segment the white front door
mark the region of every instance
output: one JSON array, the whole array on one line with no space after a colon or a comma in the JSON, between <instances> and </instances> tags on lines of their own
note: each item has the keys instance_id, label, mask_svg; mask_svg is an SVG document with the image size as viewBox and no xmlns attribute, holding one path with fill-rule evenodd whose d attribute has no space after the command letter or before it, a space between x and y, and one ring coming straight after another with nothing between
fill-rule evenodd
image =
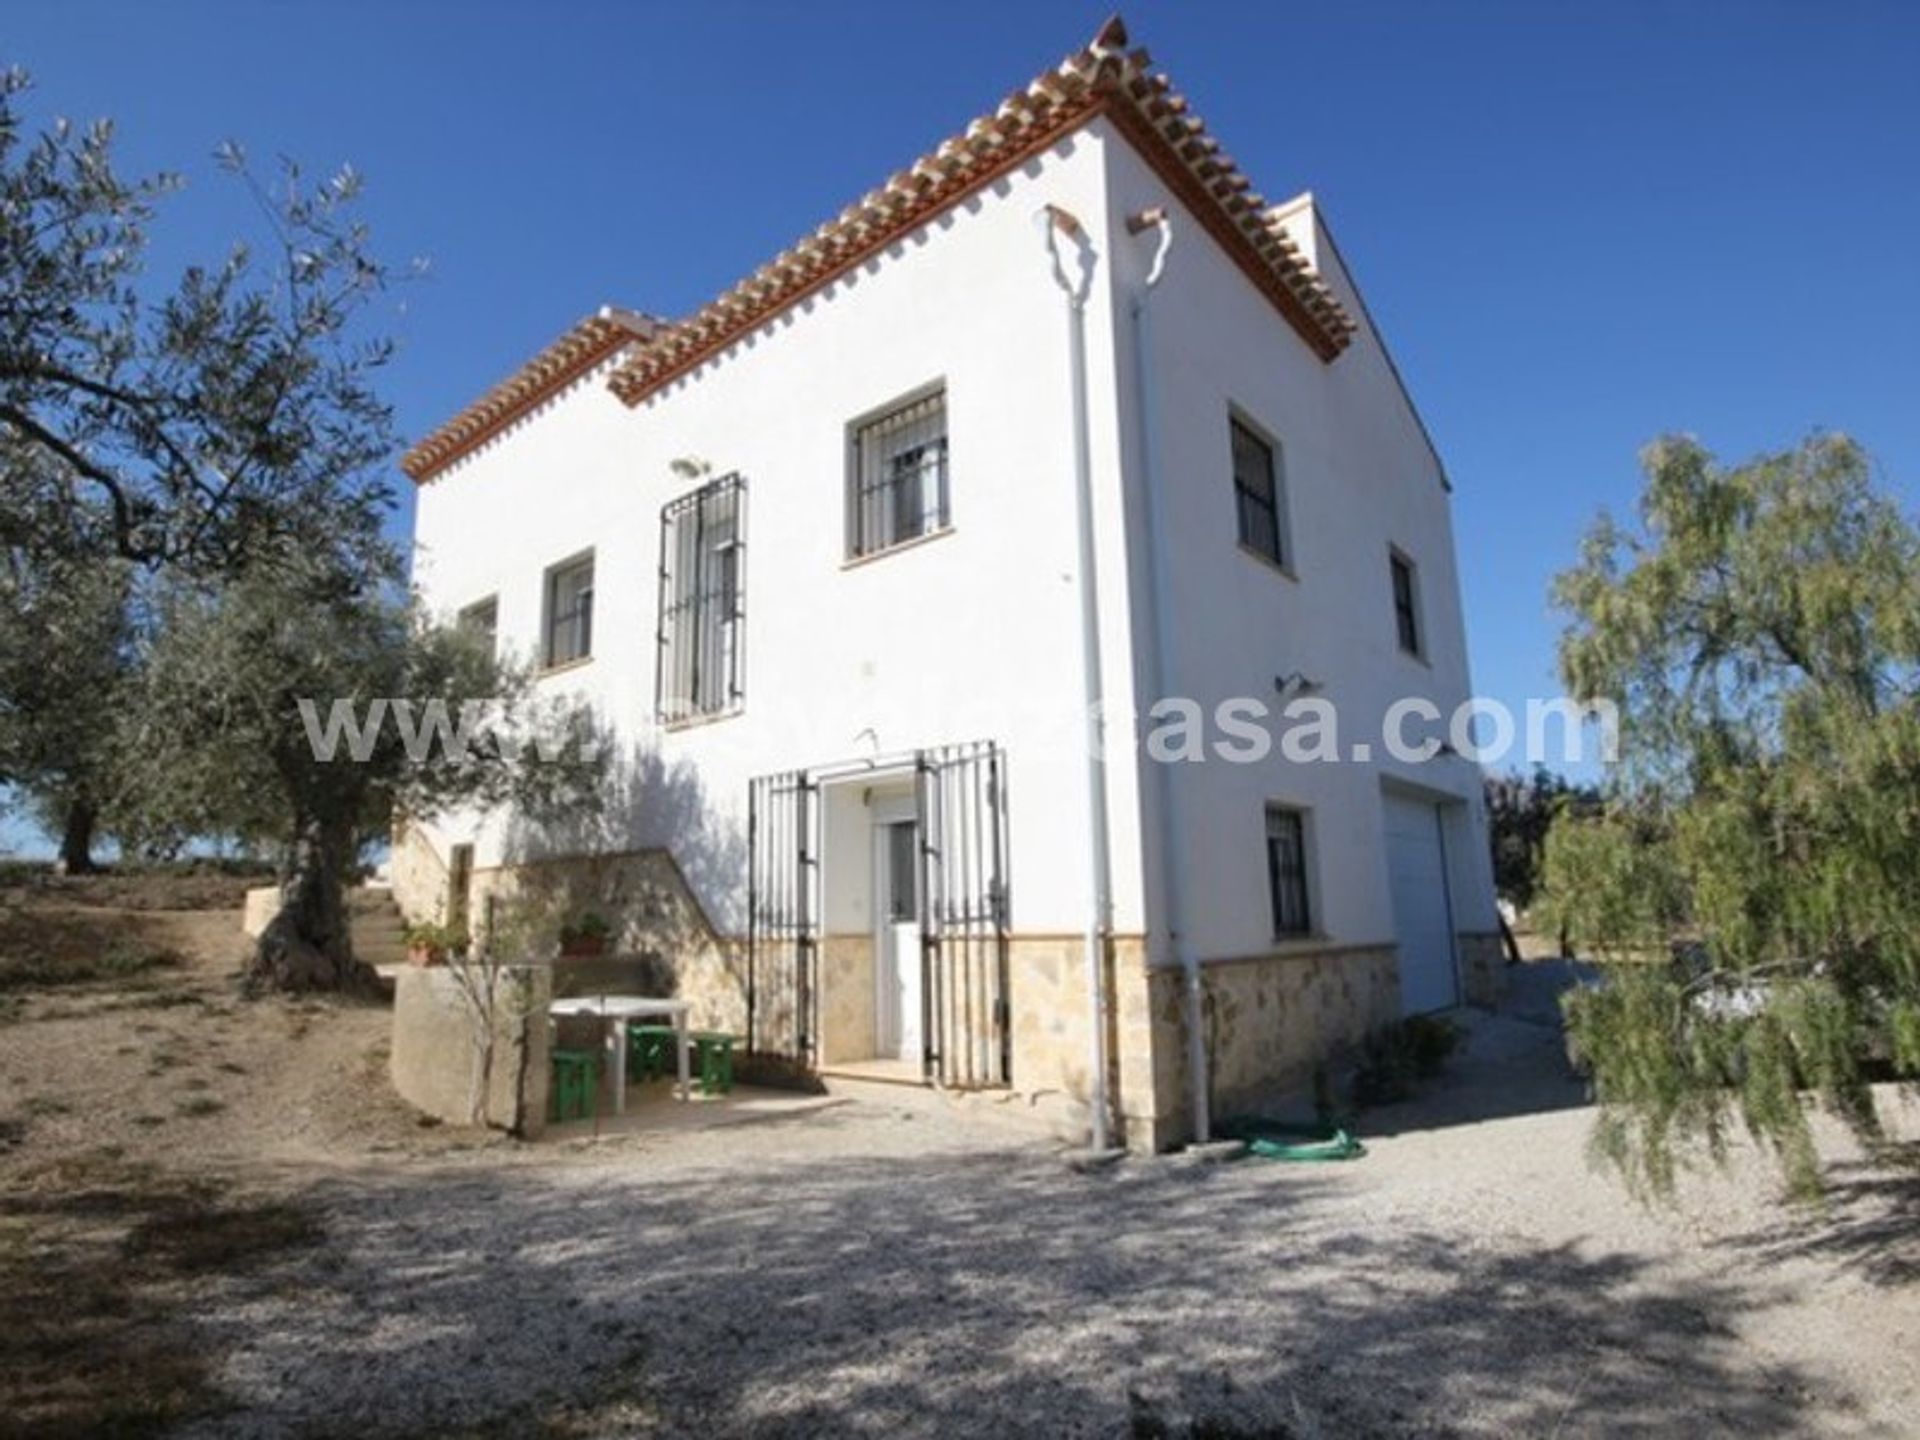
<instances>
[{"instance_id":1,"label":"white front door","mask_svg":"<svg viewBox=\"0 0 1920 1440\"><path fill-rule=\"evenodd\" d=\"M874 824L876 951L876 1053L917 1062L922 1059L922 954L918 899L918 829L909 800L904 806L876 807Z\"/></svg>"},{"instance_id":2,"label":"white front door","mask_svg":"<svg viewBox=\"0 0 1920 1440\"><path fill-rule=\"evenodd\" d=\"M1387 860L1398 950L1403 1014L1419 1014L1447 1008L1458 1002L1450 902L1447 888L1445 848L1439 807L1424 801L1388 794L1383 797Z\"/></svg>"}]
</instances>

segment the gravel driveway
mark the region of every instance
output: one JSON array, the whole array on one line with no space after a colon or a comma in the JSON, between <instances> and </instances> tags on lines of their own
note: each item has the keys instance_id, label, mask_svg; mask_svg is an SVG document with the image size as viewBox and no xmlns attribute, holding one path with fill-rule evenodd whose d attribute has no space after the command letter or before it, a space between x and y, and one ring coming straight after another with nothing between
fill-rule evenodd
<instances>
[{"instance_id":1,"label":"gravel driveway","mask_svg":"<svg viewBox=\"0 0 1920 1440\"><path fill-rule=\"evenodd\" d=\"M1043 1144L918 1092L875 1090L805 1115L713 1131L392 1162L388 1169L291 1177L318 1206L329 1241L202 1303L198 1325L239 1408L190 1435L457 1433L788 1435L1321 1435L1912 1434L1920 1430L1920 1277L1913 1173L1866 1168L1836 1136L1838 1198L1824 1218L1782 1208L1770 1172L1742 1158L1731 1175L1691 1185L1674 1212L1645 1213L1584 1164L1589 1116L1538 1005L1524 992L1509 1016L1480 1019L1452 1078L1421 1101L1372 1114L1367 1158L1341 1167L1137 1160L1081 1175Z\"/></svg>"}]
</instances>

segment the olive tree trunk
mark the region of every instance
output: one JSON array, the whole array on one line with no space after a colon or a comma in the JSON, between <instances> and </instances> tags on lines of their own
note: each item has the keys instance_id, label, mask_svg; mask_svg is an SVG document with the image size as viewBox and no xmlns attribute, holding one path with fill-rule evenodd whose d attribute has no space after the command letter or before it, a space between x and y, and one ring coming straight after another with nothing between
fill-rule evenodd
<instances>
[{"instance_id":1,"label":"olive tree trunk","mask_svg":"<svg viewBox=\"0 0 1920 1440\"><path fill-rule=\"evenodd\" d=\"M261 935L247 973L249 988L297 993L317 991L369 994L378 990L374 969L353 955L350 920L345 898L346 878L358 854L354 825L346 820L309 819L301 824L294 844L281 909Z\"/></svg>"},{"instance_id":2,"label":"olive tree trunk","mask_svg":"<svg viewBox=\"0 0 1920 1440\"><path fill-rule=\"evenodd\" d=\"M62 873L72 875L89 874L95 871L92 853L97 817L96 807L86 798L75 798L66 806L59 855L59 868Z\"/></svg>"}]
</instances>

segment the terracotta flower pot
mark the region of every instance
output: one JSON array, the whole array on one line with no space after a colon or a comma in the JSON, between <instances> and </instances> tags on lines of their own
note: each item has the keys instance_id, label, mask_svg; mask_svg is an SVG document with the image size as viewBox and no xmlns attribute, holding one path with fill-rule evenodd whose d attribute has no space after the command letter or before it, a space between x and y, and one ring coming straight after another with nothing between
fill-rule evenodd
<instances>
[{"instance_id":1,"label":"terracotta flower pot","mask_svg":"<svg viewBox=\"0 0 1920 1440\"><path fill-rule=\"evenodd\" d=\"M563 941L560 948L562 956L570 958L590 958L605 955L607 948L607 940L605 936L594 935L572 937Z\"/></svg>"}]
</instances>

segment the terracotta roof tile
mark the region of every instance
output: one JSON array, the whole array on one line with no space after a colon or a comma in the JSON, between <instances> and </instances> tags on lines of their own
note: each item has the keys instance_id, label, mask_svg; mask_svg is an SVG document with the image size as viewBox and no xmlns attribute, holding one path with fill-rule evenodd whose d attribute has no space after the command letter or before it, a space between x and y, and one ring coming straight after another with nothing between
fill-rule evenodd
<instances>
[{"instance_id":1,"label":"terracotta roof tile","mask_svg":"<svg viewBox=\"0 0 1920 1440\"><path fill-rule=\"evenodd\" d=\"M1128 50L1125 27L1115 16L1090 43L917 160L690 317L672 325L632 312L607 309L577 324L507 379L407 452L401 467L418 482L429 478L613 355L625 353L607 384L623 401L634 406L811 294L1097 117L1106 116L1323 360L1331 362L1345 348L1357 327L1267 210L1267 204L1163 74L1154 73L1146 50Z\"/></svg>"},{"instance_id":2,"label":"terracotta roof tile","mask_svg":"<svg viewBox=\"0 0 1920 1440\"><path fill-rule=\"evenodd\" d=\"M1090 44L916 161L689 318L664 329L650 344L625 358L608 384L629 405L638 404L818 289L1099 115L1108 115L1323 359L1330 361L1349 343L1355 325L1297 249L1270 225L1263 198L1162 74L1153 73L1146 50L1126 51L1126 29L1115 17Z\"/></svg>"},{"instance_id":3,"label":"terracotta roof tile","mask_svg":"<svg viewBox=\"0 0 1920 1440\"><path fill-rule=\"evenodd\" d=\"M664 322L632 311L607 306L580 321L493 388L407 451L400 467L417 482L422 482L496 435L545 400L628 345L644 345L660 332Z\"/></svg>"}]
</instances>

